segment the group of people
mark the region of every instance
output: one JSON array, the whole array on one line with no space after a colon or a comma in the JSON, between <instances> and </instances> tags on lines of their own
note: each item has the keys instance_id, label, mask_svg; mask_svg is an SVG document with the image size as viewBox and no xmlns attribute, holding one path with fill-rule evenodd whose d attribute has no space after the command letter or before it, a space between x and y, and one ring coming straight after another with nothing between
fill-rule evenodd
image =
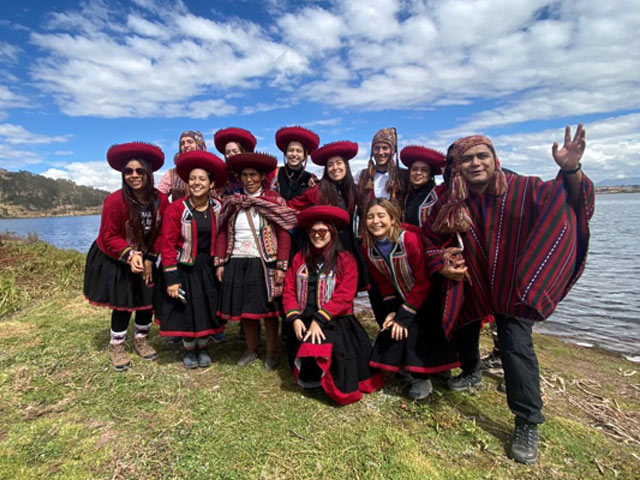
<instances>
[{"instance_id":1,"label":"group of people","mask_svg":"<svg viewBox=\"0 0 640 480\"><path fill-rule=\"evenodd\" d=\"M538 425L543 422L538 365L532 341L532 324L549 316L581 274L585 264L594 199L592 182L582 173L580 161L586 146L585 130L580 124L573 138L568 126L562 147L555 143L551 153L560 170L555 180L545 181L503 170L490 138L477 135L454 141L445 155L427 147L411 145L399 151L396 128L383 128L373 136L368 166L354 177L349 164L359 151L356 142L342 141L320 145L318 134L298 126L280 128L274 138L285 159L281 167L274 156L255 152L256 138L241 127L216 131L213 142L223 158L209 152L201 132L187 131L181 135L174 165L154 189L153 172L162 167L165 155L157 146L136 142L116 145L107 150L107 162L122 174L122 188L105 198L99 234L87 257L84 292L91 303L112 309L108 356L118 372L131 367L125 344L131 314L135 312L133 350L145 360L158 356L148 339L154 312L160 335L183 342L185 368L210 367L212 360L206 347L212 339L223 339L226 322L240 322L247 347L237 364L244 367L258 358L261 320L265 326L265 370L277 368L280 327L295 380L303 388L321 387L337 404L346 405L384 386L383 370L409 379L408 398L419 400L431 394L433 376L443 377L454 391L476 388L482 384L479 339L481 324L494 321L498 331L495 348L502 362L508 404L516 419L510 455L523 464L537 461ZM367 290L379 331L373 343L354 313L356 292ZM324 169L320 179L305 169L308 159ZM459 366L462 372L453 378L449 372ZM445 181L436 186L435 176L442 174Z\"/></svg>"}]
</instances>

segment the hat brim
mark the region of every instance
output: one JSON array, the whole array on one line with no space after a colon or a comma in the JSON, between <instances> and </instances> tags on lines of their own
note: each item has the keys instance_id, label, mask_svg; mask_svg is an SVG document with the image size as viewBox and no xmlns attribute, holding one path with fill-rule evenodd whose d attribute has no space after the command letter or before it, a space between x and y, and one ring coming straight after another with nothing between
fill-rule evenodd
<instances>
[{"instance_id":1,"label":"hat brim","mask_svg":"<svg viewBox=\"0 0 640 480\"><path fill-rule=\"evenodd\" d=\"M225 163L218 157L210 152L202 151L192 151L181 154L177 159L176 166L176 170L180 178L187 184L189 177L191 171L196 168L200 168L212 174L217 185L224 185L227 180L227 171Z\"/></svg>"},{"instance_id":2,"label":"hat brim","mask_svg":"<svg viewBox=\"0 0 640 480\"><path fill-rule=\"evenodd\" d=\"M255 136L247 130L235 127L231 127L226 129L218 130L214 135L214 143L218 151L224 155L225 155L225 147L230 142L236 142L240 144L246 152L253 152L257 143Z\"/></svg>"},{"instance_id":3,"label":"hat brim","mask_svg":"<svg viewBox=\"0 0 640 480\"><path fill-rule=\"evenodd\" d=\"M276 132L275 139L277 147L285 154L289 144L293 141L300 142L305 148L308 154L313 153L318 147L320 139L319 139L318 135L311 131L302 127L284 127Z\"/></svg>"},{"instance_id":4,"label":"hat brim","mask_svg":"<svg viewBox=\"0 0 640 480\"><path fill-rule=\"evenodd\" d=\"M277 164L277 158L271 155L263 153L241 153L229 158L227 161L227 168L239 175L243 169L248 168L255 169L265 174L268 174L276 168Z\"/></svg>"},{"instance_id":5,"label":"hat brim","mask_svg":"<svg viewBox=\"0 0 640 480\"><path fill-rule=\"evenodd\" d=\"M142 142L130 142L128 143L113 145L107 152L107 160L110 166L116 170L122 171L126 165L130 160L139 158L148 162L153 172L160 169L164 163L164 154L160 148L154 145Z\"/></svg>"},{"instance_id":6,"label":"hat brim","mask_svg":"<svg viewBox=\"0 0 640 480\"><path fill-rule=\"evenodd\" d=\"M326 205L316 205L303 210L297 216L298 226L307 229L317 222L324 222L328 221L333 223L337 229L345 229L350 223L350 217L348 212L338 207Z\"/></svg>"},{"instance_id":7,"label":"hat brim","mask_svg":"<svg viewBox=\"0 0 640 480\"><path fill-rule=\"evenodd\" d=\"M402 149L400 156L401 161L406 167L411 168L412 164L418 161L426 162L431 168L433 174L442 174L445 166L446 156L442 153L432 149L423 146L411 145Z\"/></svg>"},{"instance_id":8,"label":"hat brim","mask_svg":"<svg viewBox=\"0 0 640 480\"><path fill-rule=\"evenodd\" d=\"M335 156L341 157L344 161L348 161L356 156L358 152L358 144L350 141L339 141L330 143L323 146L314 152L311 157L313 163L320 166L325 166L329 159Z\"/></svg>"}]
</instances>

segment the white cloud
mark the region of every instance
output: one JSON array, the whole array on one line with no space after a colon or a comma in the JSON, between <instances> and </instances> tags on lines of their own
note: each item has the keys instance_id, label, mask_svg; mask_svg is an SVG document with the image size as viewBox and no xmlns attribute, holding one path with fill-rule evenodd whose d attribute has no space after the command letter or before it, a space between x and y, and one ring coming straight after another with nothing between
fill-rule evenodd
<instances>
[{"instance_id":1,"label":"white cloud","mask_svg":"<svg viewBox=\"0 0 640 480\"><path fill-rule=\"evenodd\" d=\"M67 142L71 137L71 135L67 135L51 136L32 133L20 125L6 123L4 124L0 124L0 137L2 141L12 145L22 145L45 144Z\"/></svg>"},{"instance_id":2,"label":"white cloud","mask_svg":"<svg viewBox=\"0 0 640 480\"><path fill-rule=\"evenodd\" d=\"M2 143L0 143L0 167L7 169L24 169L26 166L41 163L43 159L40 155L34 152L15 148L15 147Z\"/></svg>"},{"instance_id":3,"label":"white cloud","mask_svg":"<svg viewBox=\"0 0 640 480\"><path fill-rule=\"evenodd\" d=\"M64 179L72 181L77 184L101 189L109 191L114 191L120 188L122 183L121 174L113 169L106 163L106 162L102 161L77 162L73 162L57 168L51 168L43 172L42 175L54 179Z\"/></svg>"}]
</instances>

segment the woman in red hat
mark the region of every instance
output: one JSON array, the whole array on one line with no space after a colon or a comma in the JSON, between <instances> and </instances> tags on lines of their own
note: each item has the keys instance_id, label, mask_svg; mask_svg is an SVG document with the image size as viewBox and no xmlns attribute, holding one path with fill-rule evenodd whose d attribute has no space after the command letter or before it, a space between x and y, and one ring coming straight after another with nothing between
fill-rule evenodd
<instances>
[{"instance_id":1,"label":"woman in red hat","mask_svg":"<svg viewBox=\"0 0 640 480\"><path fill-rule=\"evenodd\" d=\"M188 196L171 204L165 212L162 227L163 242L162 247L162 258L163 274L155 293L156 317L160 324L160 336L181 337L186 352L183 361L186 368L208 367L212 362L206 348L210 337L222 329L216 317L218 297L218 289L212 265L215 244L217 216L222 205L209 195L216 184L226 184L226 167L223 161L211 153L195 150L180 155L177 162L177 173L188 188Z\"/></svg>"},{"instance_id":2,"label":"woman in red hat","mask_svg":"<svg viewBox=\"0 0 640 480\"><path fill-rule=\"evenodd\" d=\"M158 185L158 190L168 196L170 195L172 202L187 196L187 185L182 181L175 168L170 168L163 176ZM207 150L204 138L200 131L185 131L180 135L179 142L179 150L174 157L175 164L179 155L183 153L196 150L203 151Z\"/></svg>"},{"instance_id":3,"label":"woman in red hat","mask_svg":"<svg viewBox=\"0 0 640 480\"><path fill-rule=\"evenodd\" d=\"M287 336L287 349L296 382L304 388L322 387L333 400L342 405L353 403L361 398L363 392L370 393L382 387L383 376L368 365L371 352L371 344L366 332L353 314L353 304L357 289L357 266L354 256L345 250L338 238L338 230L349 227L350 217L345 210L332 206L315 206L304 210L298 216L298 225L305 230L306 238L303 249L295 255L286 278L283 296L283 303L288 327L294 331Z\"/></svg>"},{"instance_id":4,"label":"woman in red hat","mask_svg":"<svg viewBox=\"0 0 640 480\"><path fill-rule=\"evenodd\" d=\"M275 135L276 146L284 153L284 166L277 168L272 187L277 192L288 201L298 196L317 183L317 178L311 173L305 170L308 158L319 146L319 136L310 130L297 126L293 127L284 127L278 130Z\"/></svg>"},{"instance_id":5,"label":"woman in red hat","mask_svg":"<svg viewBox=\"0 0 640 480\"><path fill-rule=\"evenodd\" d=\"M370 202L365 212L365 254L371 275L378 285L383 301L385 318L373 348L370 366L396 372L403 370L411 375L411 386L408 396L416 401L428 396L433 389L428 375L447 371L459 365L455 348L445 338L441 323L441 307L438 295L431 295L432 284L425 265L421 230L415 226L401 224L401 214L396 205L389 200L378 198Z\"/></svg>"},{"instance_id":6,"label":"woman in red hat","mask_svg":"<svg viewBox=\"0 0 640 480\"><path fill-rule=\"evenodd\" d=\"M348 161L356 156L358 149L357 143L348 141L339 141L326 144L312 153L311 158L315 164L324 167L323 177L316 186L307 190L301 195L286 203L291 207L300 211L315 205L329 205L341 208L350 215L350 228L343 229L339 233L340 240L346 250L352 253L357 260L359 273L358 282L358 290L365 290L369 282L365 264L357 239L354 234L354 219L356 208L356 188Z\"/></svg>"},{"instance_id":7,"label":"woman in red hat","mask_svg":"<svg viewBox=\"0 0 640 480\"><path fill-rule=\"evenodd\" d=\"M215 257L216 275L221 283L218 315L226 320L241 321L244 328L247 349L237 364L243 367L257 358L259 323L260 318L265 320L267 352L264 363L266 370L273 370L277 364L277 346L279 309L273 300L281 294L289 259L290 239L288 231L295 226L296 212L286 206L284 199L277 193L270 190L266 175L275 169L277 162L275 156L259 153L241 153L228 158L227 167L238 175L243 186L243 191L226 197L219 217L219 229L216 240Z\"/></svg>"},{"instance_id":8,"label":"woman in red hat","mask_svg":"<svg viewBox=\"0 0 640 480\"><path fill-rule=\"evenodd\" d=\"M125 350L125 341L131 313L136 312L133 348L144 359L153 359L158 355L148 342L152 316L153 282L153 266L161 247L160 224L169 199L153 187L153 171L160 169L164 161L164 153L156 146L139 142L111 146L107 153L107 159L110 166L122 173L122 188L106 197L103 208L99 233L87 256L83 291L91 304L107 306L112 310L111 321L111 338L108 351L114 370L125 371L130 365L130 360Z\"/></svg>"},{"instance_id":9,"label":"woman in red hat","mask_svg":"<svg viewBox=\"0 0 640 480\"><path fill-rule=\"evenodd\" d=\"M229 127L215 132L213 139L217 150L224 156L226 163L234 155L241 153L254 152L257 142L255 136L248 130L236 127ZM242 184L233 171L228 171L228 184L226 189L228 193L242 192Z\"/></svg>"},{"instance_id":10,"label":"woman in red hat","mask_svg":"<svg viewBox=\"0 0 640 480\"><path fill-rule=\"evenodd\" d=\"M404 218L407 223L421 227L438 198L437 189L435 183L435 175L442 174L444 169L446 159L445 155L435 150L421 146L412 145L402 149L400 156L402 163L409 168L409 185L404 205Z\"/></svg>"}]
</instances>

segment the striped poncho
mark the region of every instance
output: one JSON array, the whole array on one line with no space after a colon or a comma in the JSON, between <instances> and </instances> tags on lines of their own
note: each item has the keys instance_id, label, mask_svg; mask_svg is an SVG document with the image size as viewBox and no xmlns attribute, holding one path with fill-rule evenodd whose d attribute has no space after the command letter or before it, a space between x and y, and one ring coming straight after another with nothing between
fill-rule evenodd
<instances>
[{"instance_id":1,"label":"striped poncho","mask_svg":"<svg viewBox=\"0 0 640 480\"><path fill-rule=\"evenodd\" d=\"M585 266L589 237L589 221L594 211L594 191L592 182L584 175L582 201L577 212L569 203L562 173L555 180L543 182L540 178L506 174L507 185L506 192L500 195L470 193L465 201L471 214L472 226L469 231L460 234L464 247L463 254L472 282L449 282L444 306L443 327L448 337L455 329L494 313L523 317L534 320L543 320L549 317L580 276ZM426 238L426 259L428 271L432 274L444 266L443 247L458 246L455 236L444 236L434 233L430 228L443 204L447 202L448 194L442 194L433 208L423 228Z\"/></svg>"}]
</instances>

